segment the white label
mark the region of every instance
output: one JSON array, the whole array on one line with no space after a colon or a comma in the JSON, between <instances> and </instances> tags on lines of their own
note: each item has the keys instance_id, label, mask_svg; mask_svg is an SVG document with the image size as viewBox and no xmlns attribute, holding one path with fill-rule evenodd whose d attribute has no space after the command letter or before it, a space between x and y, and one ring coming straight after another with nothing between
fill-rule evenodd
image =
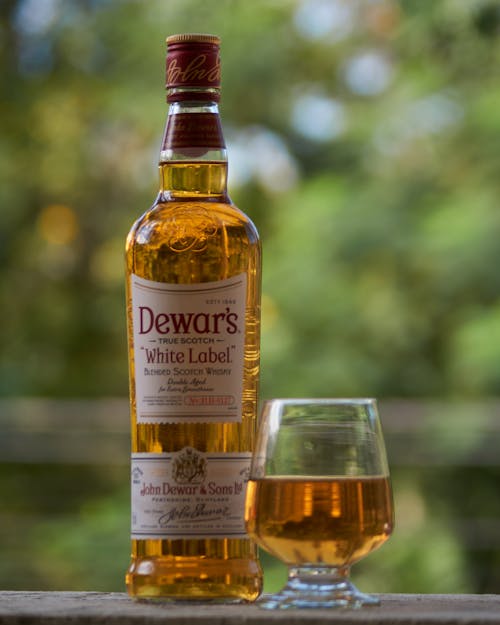
<instances>
[{"instance_id":1,"label":"white label","mask_svg":"<svg viewBox=\"0 0 500 625\"><path fill-rule=\"evenodd\" d=\"M131 293L132 297L137 423L212 422L241 422L242 414L243 367L245 337L246 273L227 280L193 285L177 285L151 281L132 275Z\"/></svg>"},{"instance_id":2,"label":"white label","mask_svg":"<svg viewBox=\"0 0 500 625\"><path fill-rule=\"evenodd\" d=\"M132 539L228 538L247 538L244 523L244 501L250 467L251 453L203 453L189 447L175 453L133 453L131 469L132 475Z\"/></svg>"}]
</instances>

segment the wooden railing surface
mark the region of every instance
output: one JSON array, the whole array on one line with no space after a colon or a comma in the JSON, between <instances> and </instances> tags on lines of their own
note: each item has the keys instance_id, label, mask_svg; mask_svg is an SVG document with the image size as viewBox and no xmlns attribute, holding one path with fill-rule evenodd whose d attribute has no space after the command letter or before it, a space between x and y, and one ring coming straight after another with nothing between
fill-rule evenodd
<instances>
[{"instance_id":1,"label":"wooden railing surface","mask_svg":"<svg viewBox=\"0 0 500 625\"><path fill-rule=\"evenodd\" d=\"M319 610L313 609L276 612L260 609L258 605L148 604L132 602L126 595L118 593L78 593L0 592L0 625L136 625L280 625L322 625L326 624L351 625L500 625L500 595L381 595L381 606L352 611L341 609Z\"/></svg>"}]
</instances>

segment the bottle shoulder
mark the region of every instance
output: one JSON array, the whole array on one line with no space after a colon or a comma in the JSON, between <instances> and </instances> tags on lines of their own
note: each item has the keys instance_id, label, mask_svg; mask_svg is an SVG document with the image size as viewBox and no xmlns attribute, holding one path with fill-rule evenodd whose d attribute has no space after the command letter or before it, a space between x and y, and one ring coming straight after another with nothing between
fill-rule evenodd
<instances>
[{"instance_id":1,"label":"bottle shoulder","mask_svg":"<svg viewBox=\"0 0 500 625\"><path fill-rule=\"evenodd\" d=\"M256 227L248 216L230 201L220 201L191 198L183 200L165 200L160 194L154 204L134 222L127 238L127 246L145 244L157 242L161 239L181 238L185 236L194 236L197 232L202 233L206 236L215 236L223 231L225 235L246 236L249 243L259 244L259 237Z\"/></svg>"},{"instance_id":2,"label":"bottle shoulder","mask_svg":"<svg viewBox=\"0 0 500 625\"><path fill-rule=\"evenodd\" d=\"M159 201L134 223L127 240L126 257L128 274L134 274L149 280L168 283L192 284L221 281L243 273L247 274L251 291L256 293L260 272L261 247L257 231L249 218L233 205L222 202L189 201Z\"/></svg>"}]
</instances>

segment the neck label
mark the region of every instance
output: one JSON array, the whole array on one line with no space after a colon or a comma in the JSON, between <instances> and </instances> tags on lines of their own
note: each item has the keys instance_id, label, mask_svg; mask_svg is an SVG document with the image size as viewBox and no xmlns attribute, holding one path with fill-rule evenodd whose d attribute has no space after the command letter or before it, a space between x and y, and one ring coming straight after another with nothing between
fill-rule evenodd
<instances>
[{"instance_id":1,"label":"neck label","mask_svg":"<svg viewBox=\"0 0 500 625\"><path fill-rule=\"evenodd\" d=\"M162 145L162 151L169 150L174 150L176 151L187 148L204 148L212 150L226 149L219 115L215 113L176 113L168 116L167 123Z\"/></svg>"}]
</instances>

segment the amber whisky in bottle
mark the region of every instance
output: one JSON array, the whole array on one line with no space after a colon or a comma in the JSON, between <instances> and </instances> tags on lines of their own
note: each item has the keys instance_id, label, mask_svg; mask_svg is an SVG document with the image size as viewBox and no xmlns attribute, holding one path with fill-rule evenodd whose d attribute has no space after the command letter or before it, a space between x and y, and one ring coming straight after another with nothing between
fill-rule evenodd
<instances>
[{"instance_id":1,"label":"amber whisky in bottle","mask_svg":"<svg viewBox=\"0 0 500 625\"><path fill-rule=\"evenodd\" d=\"M227 157L218 110L220 87L219 38L212 35L184 34L167 37L167 99L169 109L159 162L160 190L155 202L133 225L126 243L127 275L127 301L132 437L131 484L132 560L125 579L129 594L137 599L251 601L259 596L263 581L256 548L244 530L244 500L255 433L260 349L260 314L261 250L258 234L250 219L233 204L227 193Z\"/></svg>"}]
</instances>

